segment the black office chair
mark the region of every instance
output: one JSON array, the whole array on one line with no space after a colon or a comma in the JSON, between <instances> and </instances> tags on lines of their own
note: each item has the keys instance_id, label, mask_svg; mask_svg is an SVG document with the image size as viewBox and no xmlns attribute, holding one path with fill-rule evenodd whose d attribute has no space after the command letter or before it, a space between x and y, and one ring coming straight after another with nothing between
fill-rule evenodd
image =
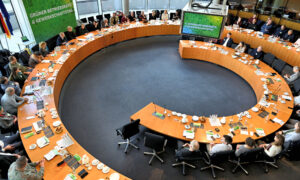
<instances>
[{"instance_id":1,"label":"black office chair","mask_svg":"<svg viewBox=\"0 0 300 180\"><path fill-rule=\"evenodd\" d=\"M272 64L272 68L276 70L280 75L283 69L286 64L287 63L283 61L283 60L275 58L275 59Z\"/></svg>"},{"instance_id":2,"label":"black office chair","mask_svg":"<svg viewBox=\"0 0 300 180\"><path fill-rule=\"evenodd\" d=\"M268 173L269 171L269 167L267 166L271 166L277 169L278 169L278 167L277 163L278 159L283 155L280 153L277 155L273 157L269 157L266 153L263 152L262 155L261 159L263 160L254 161L257 163L261 163L264 164L264 169L265 173Z\"/></svg>"},{"instance_id":3,"label":"black office chair","mask_svg":"<svg viewBox=\"0 0 300 180\"><path fill-rule=\"evenodd\" d=\"M286 147L282 153L291 161L293 161L300 160L300 156L299 152L300 146L300 140L296 141L290 141L286 146Z\"/></svg>"},{"instance_id":4,"label":"black office chair","mask_svg":"<svg viewBox=\"0 0 300 180\"><path fill-rule=\"evenodd\" d=\"M90 32L93 31L93 27L94 28L92 23L90 23L86 25L86 29Z\"/></svg>"},{"instance_id":5,"label":"black office chair","mask_svg":"<svg viewBox=\"0 0 300 180\"><path fill-rule=\"evenodd\" d=\"M238 44L232 43L231 48L234 49L238 46Z\"/></svg>"},{"instance_id":6,"label":"black office chair","mask_svg":"<svg viewBox=\"0 0 300 180\"><path fill-rule=\"evenodd\" d=\"M164 163L163 159L157 155L164 153L162 152L165 152L165 148L167 143L167 139L166 139L162 136L154 134L147 132L145 132L144 143L145 146L150 148L154 151L152 152L144 152L144 155L150 155L152 156L149 162L149 164L150 166L155 156L161 163Z\"/></svg>"},{"instance_id":7,"label":"black office chair","mask_svg":"<svg viewBox=\"0 0 300 180\"><path fill-rule=\"evenodd\" d=\"M101 15L97 15L96 18L100 24L103 20L103 16Z\"/></svg>"},{"instance_id":8,"label":"black office chair","mask_svg":"<svg viewBox=\"0 0 300 180\"><path fill-rule=\"evenodd\" d=\"M136 11L136 15L138 16L136 16L138 19L139 15L141 15L141 11Z\"/></svg>"},{"instance_id":9,"label":"black office chair","mask_svg":"<svg viewBox=\"0 0 300 180\"><path fill-rule=\"evenodd\" d=\"M122 144L126 144L126 147L124 152L127 153L127 150L129 146L131 146L137 149L139 149L140 148L133 144L132 145L132 141L135 139L129 139L133 136L139 133L139 128L140 120L138 119L136 120L131 122L116 130L117 134L118 135L119 135L125 140L127 141L123 142L118 142L119 147Z\"/></svg>"},{"instance_id":10,"label":"black office chair","mask_svg":"<svg viewBox=\"0 0 300 180\"><path fill-rule=\"evenodd\" d=\"M32 52L39 51L39 44L37 44L31 48L31 50Z\"/></svg>"},{"instance_id":11,"label":"black office chair","mask_svg":"<svg viewBox=\"0 0 300 180\"><path fill-rule=\"evenodd\" d=\"M108 21L109 23L110 21L110 19L111 15L109 14L104 14L104 16Z\"/></svg>"},{"instance_id":12,"label":"black office chair","mask_svg":"<svg viewBox=\"0 0 300 180\"><path fill-rule=\"evenodd\" d=\"M93 23L95 21L94 16L90 16L92 17L88 17L88 21L89 23Z\"/></svg>"},{"instance_id":13,"label":"black office chair","mask_svg":"<svg viewBox=\"0 0 300 180\"><path fill-rule=\"evenodd\" d=\"M175 13L170 13L170 20L174 20L173 19L175 15Z\"/></svg>"},{"instance_id":14,"label":"black office chair","mask_svg":"<svg viewBox=\"0 0 300 180\"><path fill-rule=\"evenodd\" d=\"M22 62L24 66L28 66L28 64L30 57L30 53L29 55L28 51L25 50L21 52L19 56L19 57Z\"/></svg>"},{"instance_id":15,"label":"black office chair","mask_svg":"<svg viewBox=\"0 0 300 180\"><path fill-rule=\"evenodd\" d=\"M293 74L293 67L288 64L286 64L283 69L281 75L289 74Z\"/></svg>"},{"instance_id":16,"label":"black office chair","mask_svg":"<svg viewBox=\"0 0 300 180\"><path fill-rule=\"evenodd\" d=\"M209 165L200 169L202 171L207 169L211 169L212 174L213 178L216 178L215 170L213 169L217 169L223 171L224 171L224 168L218 166L215 164L218 164L222 162L227 161L229 160L231 156L233 156L235 151L233 150L229 150L227 151L223 151L215 153L211 155L210 155L206 152L205 152L207 159L207 160L204 159L206 164Z\"/></svg>"},{"instance_id":17,"label":"black office chair","mask_svg":"<svg viewBox=\"0 0 300 180\"><path fill-rule=\"evenodd\" d=\"M272 66L273 60L274 62L275 56L274 55L270 53L266 53L264 56L263 61L264 62L270 66Z\"/></svg>"},{"instance_id":18,"label":"black office chair","mask_svg":"<svg viewBox=\"0 0 300 180\"><path fill-rule=\"evenodd\" d=\"M82 18L79 20L83 23L87 23L87 19L86 18Z\"/></svg>"},{"instance_id":19,"label":"black office chair","mask_svg":"<svg viewBox=\"0 0 300 180\"><path fill-rule=\"evenodd\" d=\"M176 161L180 161L171 165L174 167L178 166L182 166L182 173L185 177L186 173L186 166L190 167L195 169L197 167L194 165L190 163L198 161L201 160L203 160L203 157L201 151L198 150L198 151L191 152L189 155L182 156L176 156ZM176 154L177 155L177 150L175 150Z\"/></svg>"},{"instance_id":20,"label":"black office chair","mask_svg":"<svg viewBox=\"0 0 300 180\"><path fill-rule=\"evenodd\" d=\"M4 67L4 68L8 77L9 75L10 77L11 71L9 67L9 64L6 64Z\"/></svg>"},{"instance_id":21,"label":"black office chair","mask_svg":"<svg viewBox=\"0 0 300 180\"><path fill-rule=\"evenodd\" d=\"M237 169L237 168L241 168L246 175L250 174L248 172L242 165L247 164L249 164L256 161L257 160L257 156L263 151L263 148L257 148L253 149L241 154L238 158L237 156L237 160L230 160L228 161L236 165L232 171L232 173L235 173Z\"/></svg>"}]
</instances>

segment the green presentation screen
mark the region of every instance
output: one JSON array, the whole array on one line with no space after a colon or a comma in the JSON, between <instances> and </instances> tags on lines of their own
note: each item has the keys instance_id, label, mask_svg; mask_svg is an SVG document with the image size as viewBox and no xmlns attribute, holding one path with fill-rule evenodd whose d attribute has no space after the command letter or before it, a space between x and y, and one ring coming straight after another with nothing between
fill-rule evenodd
<instances>
[{"instance_id":1,"label":"green presentation screen","mask_svg":"<svg viewBox=\"0 0 300 180\"><path fill-rule=\"evenodd\" d=\"M182 24L181 33L184 34L196 35L197 36L215 38L219 38L222 29L224 16L220 16L207 14L203 14L191 12L184 12L184 16Z\"/></svg>"},{"instance_id":2,"label":"green presentation screen","mask_svg":"<svg viewBox=\"0 0 300 180\"><path fill-rule=\"evenodd\" d=\"M75 28L76 24L76 21L74 9L72 0L22 0L30 23L36 42L44 41L56 35L60 32L64 32L69 25Z\"/></svg>"}]
</instances>

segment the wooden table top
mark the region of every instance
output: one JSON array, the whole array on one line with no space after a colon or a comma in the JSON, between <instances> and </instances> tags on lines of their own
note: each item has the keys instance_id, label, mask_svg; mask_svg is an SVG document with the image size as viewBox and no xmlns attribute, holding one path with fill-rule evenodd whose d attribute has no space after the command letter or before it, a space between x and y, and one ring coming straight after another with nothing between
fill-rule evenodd
<instances>
[{"instance_id":1,"label":"wooden table top","mask_svg":"<svg viewBox=\"0 0 300 180\"><path fill-rule=\"evenodd\" d=\"M173 24L152 25L132 24L129 26L124 26L120 29L102 29L101 32L92 32L92 34L97 35L86 41L85 35L77 38L77 39L71 41L76 43L74 45L62 46L59 52L53 52L44 59L56 63L53 68L54 72L49 72L50 63L42 63L38 64L29 77L24 86L25 87L29 85L39 85L40 80L34 81L30 81L32 77L40 76L38 74L44 72L46 81L55 74L55 71L58 71L57 76L53 78L51 87L53 88L53 94L42 96L45 106L48 110L45 109L45 115L44 119L54 132L53 122L62 120L60 118L52 119L50 111L53 107L56 111L58 108L60 92L63 85L70 72L82 61L87 57L92 54L103 48L116 43L131 39L148 36L161 35L179 35L180 26ZM52 150L56 146L56 142L61 139L62 134L68 133L74 142L67 150L72 154L77 154L82 157L85 153L90 159L90 165L95 158L90 154L70 135L62 122L63 132L60 134L56 134L52 137L49 138L50 144L42 148L37 147L36 149L30 151L29 147L31 144L36 143L36 140L44 135L44 133L37 134L25 140L23 133L21 136L22 141L29 158L33 161L38 161L42 159L45 154ZM56 156L51 160L45 162L45 170L44 179L64 179L72 170L65 164L59 167L55 166L62 160L62 156ZM30 126L36 121L41 120L35 114L37 113L36 102L24 104L18 108L18 118L19 130L25 127ZM111 174L116 172L115 170L111 169L108 174L104 174L93 165L91 170L87 170L89 174L85 179L93 179L108 178ZM65 50L68 50L66 61L60 64L58 62ZM83 168L87 169L86 167L82 166L76 169L76 174ZM124 180L129 178L121 174L120 175L120 179ZM27 120L28 116L34 116L36 118ZM38 94L42 95L41 90L36 90ZM84 38L84 42L80 40ZM77 174L77 178L80 179L80 178Z\"/></svg>"},{"instance_id":2,"label":"wooden table top","mask_svg":"<svg viewBox=\"0 0 300 180\"><path fill-rule=\"evenodd\" d=\"M293 47L292 48L292 43L288 42L280 43L278 41L274 42L269 41L269 39L270 35L264 34L262 38L257 37L256 32L257 31L254 31L250 33L248 33L246 29L242 28L238 30L230 29L229 27L225 27L222 36L224 38L228 32L232 32L232 38L236 44L242 41L248 44L253 48L257 48L260 44L263 48L264 53L270 53L277 57L278 58L286 62L292 66L300 66L300 48L297 52L297 48Z\"/></svg>"},{"instance_id":3,"label":"wooden table top","mask_svg":"<svg viewBox=\"0 0 300 180\"><path fill-rule=\"evenodd\" d=\"M195 139L202 143L208 143L213 142L207 138L206 132L212 130L214 134L218 134L222 136L230 133L230 124L241 122L247 129L248 135L242 134L240 130L234 130L235 136L233 136L233 143L239 143L244 142L246 138L250 136L255 139L260 138L264 136L257 137L250 132L256 132L256 128L262 128L267 136L268 135L278 130L282 125L270 121L269 119L277 118L283 121L284 123L288 121L292 112L293 104L294 104L291 90L285 80L269 66L262 62L257 65L264 74L265 75L258 75L254 72L258 69L254 66L254 60L249 66L250 56L246 57L245 54L241 54L241 58L233 59L234 50L230 48L219 45L213 45L220 50L213 50L211 44L203 42L197 42L195 47L190 45L188 41L181 40L179 44L179 53L183 59L192 59L210 62L224 67L236 73L248 82L253 89L256 95L258 103L263 96L265 90L263 87L264 83L261 78L270 78L273 80L274 84L267 85L268 89L280 97L286 93L292 97L292 101L285 101L284 104L279 101L267 100L270 104L268 108L266 106L265 111L270 113L267 120L257 115L263 111L255 112L250 109L246 110L251 115L251 119L245 116L240 120L238 116L234 115L225 117L226 123L219 126L213 126L211 125L208 117L205 118L206 121L202 123L204 125L203 129L199 128L195 128ZM153 104L152 102L133 115L131 117L132 120L139 119L141 124L148 128L158 132L175 138L189 141L192 139L188 139L183 136L183 132L185 129L185 125L192 123L198 123L201 121L194 122L192 119L192 115L187 115L188 123L181 123L182 118L172 114L172 110L166 109L165 119L161 119L153 115L154 111L164 114L165 108ZM247 64L242 63L239 59L244 60L242 57L249 61ZM266 75L266 73L276 73L275 76ZM217 138L213 141L217 143L221 140ZM271 113L279 111L276 116ZM221 131L216 132L215 128L217 128ZM257 104L254 106L258 107L261 105ZM224 54L224 52L228 52L228 54ZM168 114L172 115L169 118Z\"/></svg>"}]
</instances>

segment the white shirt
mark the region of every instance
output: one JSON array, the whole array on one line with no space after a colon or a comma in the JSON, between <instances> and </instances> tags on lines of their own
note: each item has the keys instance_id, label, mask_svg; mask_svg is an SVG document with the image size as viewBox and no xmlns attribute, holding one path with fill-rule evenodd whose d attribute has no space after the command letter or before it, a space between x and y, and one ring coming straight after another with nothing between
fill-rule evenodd
<instances>
[{"instance_id":1,"label":"white shirt","mask_svg":"<svg viewBox=\"0 0 300 180\"><path fill-rule=\"evenodd\" d=\"M231 144L226 145L228 144L215 144L211 149L211 151L209 152L211 155L219 152L224 151L232 150L232 148Z\"/></svg>"},{"instance_id":2,"label":"white shirt","mask_svg":"<svg viewBox=\"0 0 300 180\"><path fill-rule=\"evenodd\" d=\"M163 13L161 17L163 21L167 21L168 19L168 14Z\"/></svg>"},{"instance_id":3,"label":"white shirt","mask_svg":"<svg viewBox=\"0 0 300 180\"><path fill-rule=\"evenodd\" d=\"M227 38L224 44L222 45L225 47L227 47L227 44L230 38Z\"/></svg>"},{"instance_id":4,"label":"white shirt","mask_svg":"<svg viewBox=\"0 0 300 180\"><path fill-rule=\"evenodd\" d=\"M264 149L264 151L269 157L273 157L280 153L282 149L282 147L281 146L277 146L273 145L267 150L268 149Z\"/></svg>"},{"instance_id":5,"label":"white shirt","mask_svg":"<svg viewBox=\"0 0 300 180\"><path fill-rule=\"evenodd\" d=\"M300 104L300 94L299 96L295 96L294 99L294 105L299 104Z\"/></svg>"}]
</instances>

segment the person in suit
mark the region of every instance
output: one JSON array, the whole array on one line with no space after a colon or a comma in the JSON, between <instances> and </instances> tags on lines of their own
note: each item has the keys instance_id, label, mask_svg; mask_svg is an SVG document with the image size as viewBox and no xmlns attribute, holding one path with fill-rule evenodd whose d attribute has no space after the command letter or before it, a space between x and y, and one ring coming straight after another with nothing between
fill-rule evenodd
<instances>
[{"instance_id":1,"label":"person in suit","mask_svg":"<svg viewBox=\"0 0 300 180\"><path fill-rule=\"evenodd\" d=\"M161 18L163 21L167 21L169 19L168 12L167 10L164 10L164 12L161 16Z\"/></svg>"},{"instance_id":2,"label":"person in suit","mask_svg":"<svg viewBox=\"0 0 300 180\"><path fill-rule=\"evenodd\" d=\"M134 11L131 11L128 17L129 21L131 22L135 21L136 18L135 17Z\"/></svg>"},{"instance_id":3,"label":"person in suit","mask_svg":"<svg viewBox=\"0 0 300 180\"><path fill-rule=\"evenodd\" d=\"M180 11L181 10L177 9L174 16L173 15L173 20L178 20L179 19L180 21L181 17Z\"/></svg>"},{"instance_id":4,"label":"person in suit","mask_svg":"<svg viewBox=\"0 0 300 180\"><path fill-rule=\"evenodd\" d=\"M155 10L152 10L152 12L149 16L149 20L156 20L157 17L156 12Z\"/></svg>"},{"instance_id":5,"label":"person in suit","mask_svg":"<svg viewBox=\"0 0 300 180\"><path fill-rule=\"evenodd\" d=\"M65 45L67 42L67 38L65 36L64 32L60 32L56 42L56 46L58 46Z\"/></svg>"},{"instance_id":6,"label":"person in suit","mask_svg":"<svg viewBox=\"0 0 300 180\"><path fill-rule=\"evenodd\" d=\"M235 51L239 52L240 53L244 53L246 49L247 48L245 43L244 42L240 42L238 45L237 47L236 45Z\"/></svg>"},{"instance_id":7,"label":"person in suit","mask_svg":"<svg viewBox=\"0 0 300 180\"><path fill-rule=\"evenodd\" d=\"M295 37L295 36L293 32L293 30L289 30L283 37L283 39L289 42L292 42L293 44Z\"/></svg>"},{"instance_id":8,"label":"person in suit","mask_svg":"<svg viewBox=\"0 0 300 180\"><path fill-rule=\"evenodd\" d=\"M5 137L2 141L0 139L0 152L13 153L18 153L20 155L24 154L24 150L20 136L18 132L10 136Z\"/></svg>"},{"instance_id":9,"label":"person in suit","mask_svg":"<svg viewBox=\"0 0 300 180\"><path fill-rule=\"evenodd\" d=\"M227 33L227 35L223 40L223 41L222 45L226 47L231 47L231 46L233 42L233 41L231 37L231 33L229 33L231 32Z\"/></svg>"},{"instance_id":10,"label":"person in suit","mask_svg":"<svg viewBox=\"0 0 300 180\"><path fill-rule=\"evenodd\" d=\"M145 14L144 15L144 11L143 10L139 16L139 21L143 21L148 19L147 18Z\"/></svg>"},{"instance_id":11,"label":"person in suit","mask_svg":"<svg viewBox=\"0 0 300 180\"><path fill-rule=\"evenodd\" d=\"M257 31L258 29L257 19L253 19L252 22L248 23L247 28L249 29L253 29L251 30Z\"/></svg>"},{"instance_id":12,"label":"person in suit","mask_svg":"<svg viewBox=\"0 0 300 180\"><path fill-rule=\"evenodd\" d=\"M18 126L17 117L8 113L4 112L4 110L0 105L0 127L2 127L4 129L8 129L14 132L17 132L18 128Z\"/></svg>"},{"instance_id":13,"label":"person in suit","mask_svg":"<svg viewBox=\"0 0 300 180\"><path fill-rule=\"evenodd\" d=\"M85 24L81 24L81 27L79 29L79 36L82 35L87 34L85 33L89 33L90 32L86 29Z\"/></svg>"},{"instance_id":14,"label":"person in suit","mask_svg":"<svg viewBox=\"0 0 300 180\"><path fill-rule=\"evenodd\" d=\"M281 26L277 28L273 34L275 37L279 37L282 38L285 34L287 30L285 26L286 25L281 25Z\"/></svg>"},{"instance_id":15,"label":"person in suit","mask_svg":"<svg viewBox=\"0 0 300 180\"><path fill-rule=\"evenodd\" d=\"M68 41L75 39L76 39L76 35L73 30L72 26L68 26L67 28L67 32L65 34Z\"/></svg>"},{"instance_id":16,"label":"person in suit","mask_svg":"<svg viewBox=\"0 0 300 180\"><path fill-rule=\"evenodd\" d=\"M43 58L40 52L38 51L35 52L31 55L28 63L29 65L30 66L28 67L35 68L35 66L41 62Z\"/></svg>"},{"instance_id":17,"label":"person in suit","mask_svg":"<svg viewBox=\"0 0 300 180\"><path fill-rule=\"evenodd\" d=\"M105 18L102 22L102 28L108 28L109 27L109 23L107 18Z\"/></svg>"},{"instance_id":18,"label":"person in suit","mask_svg":"<svg viewBox=\"0 0 300 180\"><path fill-rule=\"evenodd\" d=\"M250 54L252 56L253 56L254 59L260 59L260 61L263 57L263 55L262 46L258 46L255 50L254 48Z\"/></svg>"},{"instance_id":19,"label":"person in suit","mask_svg":"<svg viewBox=\"0 0 300 180\"><path fill-rule=\"evenodd\" d=\"M49 50L47 46L47 43L43 41L39 43L39 50L43 57L45 57L49 54Z\"/></svg>"},{"instance_id":20,"label":"person in suit","mask_svg":"<svg viewBox=\"0 0 300 180\"><path fill-rule=\"evenodd\" d=\"M300 46L300 38L296 39L298 40L293 44L296 48L299 48Z\"/></svg>"},{"instance_id":21,"label":"person in suit","mask_svg":"<svg viewBox=\"0 0 300 180\"><path fill-rule=\"evenodd\" d=\"M97 22L99 21L93 21L92 28L91 27L92 31L98 30L101 30L101 27L99 23Z\"/></svg>"},{"instance_id":22,"label":"person in suit","mask_svg":"<svg viewBox=\"0 0 300 180\"><path fill-rule=\"evenodd\" d=\"M11 87L15 89L15 93L18 95L20 95L21 91L21 89L19 85L19 83L11 81L9 81L7 77L3 76L0 78L0 82L1 88L5 93L5 90L9 87Z\"/></svg>"},{"instance_id":23,"label":"person in suit","mask_svg":"<svg viewBox=\"0 0 300 180\"><path fill-rule=\"evenodd\" d=\"M111 16L110 21L110 25L113 26L118 24L119 22L119 18L114 11L112 18Z\"/></svg>"},{"instance_id":24,"label":"person in suit","mask_svg":"<svg viewBox=\"0 0 300 180\"><path fill-rule=\"evenodd\" d=\"M198 151L200 146L198 141L194 140L189 143L186 143L182 145L180 142L178 145L178 150L176 152L176 157L181 157L190 156L193 152Z\"/></svg>"},{"instance_id":25,"label":"person in suit","mask_svg":"<svg viewBox=\"0 0 300 180\"><path fill-rule=\"evenodd\" d=\"M270 34L273 27L272 21L273 20L269 19L268 20L261 28L261 32L263 32L265 34Z\"/></svg>"},{"instance_id":26,"label":"person in suit","mask_svg":"<svg viewBox=\"0 0 300 180\"><path fill-rule=\"evenodd\" d=\"M291 75L285 74L284 77L288 82L290 84L297 80L300 76L299 67L298 66L294 66L293 68L293 72L295 72Z\"/></svg>"},{"instance_id":27,"label":"person in suit","mask_svg":"<svg viewBox=\"0 0 300 180\"><path fill-rule=\"evenodd\" d=\"M5 153L1 153L0 156L0 164L1 174L1 178L7 179L8 170L11 164L17 160L17 159L21 156L17 154Z\"/></svg>"}]
</instances>

